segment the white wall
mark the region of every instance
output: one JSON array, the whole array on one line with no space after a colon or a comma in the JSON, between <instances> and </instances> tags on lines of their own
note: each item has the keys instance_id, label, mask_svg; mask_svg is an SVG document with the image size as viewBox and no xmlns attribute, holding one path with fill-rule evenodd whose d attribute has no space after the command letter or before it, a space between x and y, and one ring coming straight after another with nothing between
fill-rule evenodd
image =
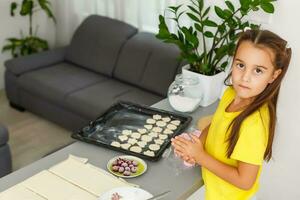
<instances>
[{"instance_id":1,"label":"white wall","mask_svg":"<svg viewBox=\"0 0 300 200\"><path fill-rule=\"evenodd\" d=\"M300 108L299 104L300 96L300 66L300 54L299 50L300 44L300 31L299 25L300 13L298 10L300 6L300 1L296 0L277 0L276 11L272 19L270 24L264 25L264 27L270 29L289 41L289 45L292 47L293 55L289 70L282 86L278 104L278 123L275 142L274 143L274 159L263 167L264 168L261 179L261 188L258 195L258 199L262 200L276 200L287 199L292 200L300 199L300 134L299 130L300 116ZM56 6L57 14L58 22L56 32L51 21L50 23L43 14L40 18L41 22L39 31L40 35L47 39L52 46L55 43L60 46L68 43L72 33L81 19L76 19L74 23L69 23L69 19L76 16L71 10L82 8L80 6L75 8L71 1L77 1L85 4L85 1L79 0L61 0ZM18 36L19 28L25 28L27 24L26 20L22 18L11 18L9 15L9 1L0 1L0 23L1 27L0 36L0 47L3 47L4 38L12 36ZM0 88L3 88L3 61L9 58L10 54L0 54ZM127 17L125 12L125 18L129 21L134 21L134 19ZM131 9L136 6L130 5ZM133 24L139 23L136 20ZM55 4L55 0L51 1Z\"/></svg>"},{"instance_id":2,"label":"white wall","mask_svg":"<svg viewBox=\"0 0 300 200\"><path fill-rule=\"evenodd\" d=\"M300 106L299 102L300 98L300 56L299 58L300 53L299 49L300 45L300 32L299 25L300 13L298 9L300 6L300 1L290 0L279 0L276 7L276 12L272 19L271 24L267 25L268 28L277 33L284 38L288 40L289 44L293 51L292 58L287 76L283 83L280 94L278 105L278 124L274 146L274 159L269 164L265 165L261 180L261 189L258 195L259 199L268 200L296 200L300 199L300 134L299 130L300 126Z\"/></svg>"},{"instance_id":3,"label":"white wall","mask_svg":"<svg viewBox=\"0 0 300 200\"><path fill-rule=\"evenodd\" d=\"M23 30L24 33L28 32L28 19L24 17L17 16L13 17L10 16L10 3L13 1L1 0L0 3L0 50L6 43L5 39L11 37L20 37L20 30ZM38 13L34 18L34 24L39 24L38 32L38 36L44 39L48 40L50 47L54 46L55 40L55 30L54 23L47 18L44 13ZM3 62L11 57L10 52L2 53L0 52L0 89L4 88L4 67ZM55 4L55 0L50 0L54 6ZM16 2L22 2L21 0L17 0Z\"/></svg>"}]
</instances>

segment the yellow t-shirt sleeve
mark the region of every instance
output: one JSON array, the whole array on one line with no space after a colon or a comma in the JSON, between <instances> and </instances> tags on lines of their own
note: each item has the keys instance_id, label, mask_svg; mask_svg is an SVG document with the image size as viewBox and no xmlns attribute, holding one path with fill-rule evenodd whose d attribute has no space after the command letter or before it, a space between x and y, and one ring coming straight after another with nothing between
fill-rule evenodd
<instances>
[{"instance_id":1,"label":"yellow t-shirt sleeve","mask_svg":"<svg viewBox=\"0 0 300 200\"><path fill-rule=\"evenodd\" d=\"M243 122L241 126L239 138L233 151L233 152L230 157L232 159L238 160L247 163L257 165L262 165L266 148L267 141L265 129L260 118L256 118L255 120L251 119L252 120L247 120L247 119Z\"/></svg>"}]
</instances>

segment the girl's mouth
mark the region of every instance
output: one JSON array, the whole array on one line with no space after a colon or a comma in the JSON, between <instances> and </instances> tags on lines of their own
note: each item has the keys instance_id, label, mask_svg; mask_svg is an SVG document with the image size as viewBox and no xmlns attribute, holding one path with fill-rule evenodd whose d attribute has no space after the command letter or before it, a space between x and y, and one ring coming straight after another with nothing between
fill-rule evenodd
<instances>
[{"instance_id":1,"label":"girl's mouth","mask_svg":"<svg viewBox=\"0 0 300 200\"><path fill-rule=\"evenodd\" d=\"M244 89L250 89L250 88L240 84L239 87L243 88Z\"/></svg>"}]
</instances>

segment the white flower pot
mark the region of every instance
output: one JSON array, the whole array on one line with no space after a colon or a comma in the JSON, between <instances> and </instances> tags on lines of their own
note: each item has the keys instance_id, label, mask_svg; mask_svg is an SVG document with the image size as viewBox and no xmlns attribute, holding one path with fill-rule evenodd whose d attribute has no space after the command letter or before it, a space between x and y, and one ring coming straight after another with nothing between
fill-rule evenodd
<instances>
[{"instance_id":1,"label":"white flower pot","mask_svg":"<svg viewBox=\"0 0 300 200\"><path fill-rule=\"evenodd\" d=\"M221 72L215 75L211 76L204 75L190 71L189 69L190 67L189 65L185 65L184 67L183 65L182 72L183 76L188 76L197 77L199 81L199 87L198 91L195 91L196 95L198 93L203 95L202 99L200 103L201 106L208 106L215 102L219 97L222 91L223 84L226 77L224 76L226 76L225 72Z\"/></svg>"}]
</instances>

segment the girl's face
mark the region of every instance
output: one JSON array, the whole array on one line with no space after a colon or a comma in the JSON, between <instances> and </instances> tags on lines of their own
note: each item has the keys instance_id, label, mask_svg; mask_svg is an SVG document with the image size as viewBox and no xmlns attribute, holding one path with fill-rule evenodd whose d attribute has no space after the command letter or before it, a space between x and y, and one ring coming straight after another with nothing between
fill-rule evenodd
<instances>
[{"instance_id":1,"label":"girl's face","mask_svg":"<svg viewBox=\"0 0 300 200\"><path fill-rule=\"evenodd\" d=\"M245 41L240 44L237 50L233 63L232 68L232 83L238 97L242 99L251 99L256 96L263 92L267 85L273 82L278 76L281 72L281 69L276 70L272 62L274 59L274 53L270 49L266 48L259 48L254 45L251 41Z\"/></svg>"}]
</instances>

